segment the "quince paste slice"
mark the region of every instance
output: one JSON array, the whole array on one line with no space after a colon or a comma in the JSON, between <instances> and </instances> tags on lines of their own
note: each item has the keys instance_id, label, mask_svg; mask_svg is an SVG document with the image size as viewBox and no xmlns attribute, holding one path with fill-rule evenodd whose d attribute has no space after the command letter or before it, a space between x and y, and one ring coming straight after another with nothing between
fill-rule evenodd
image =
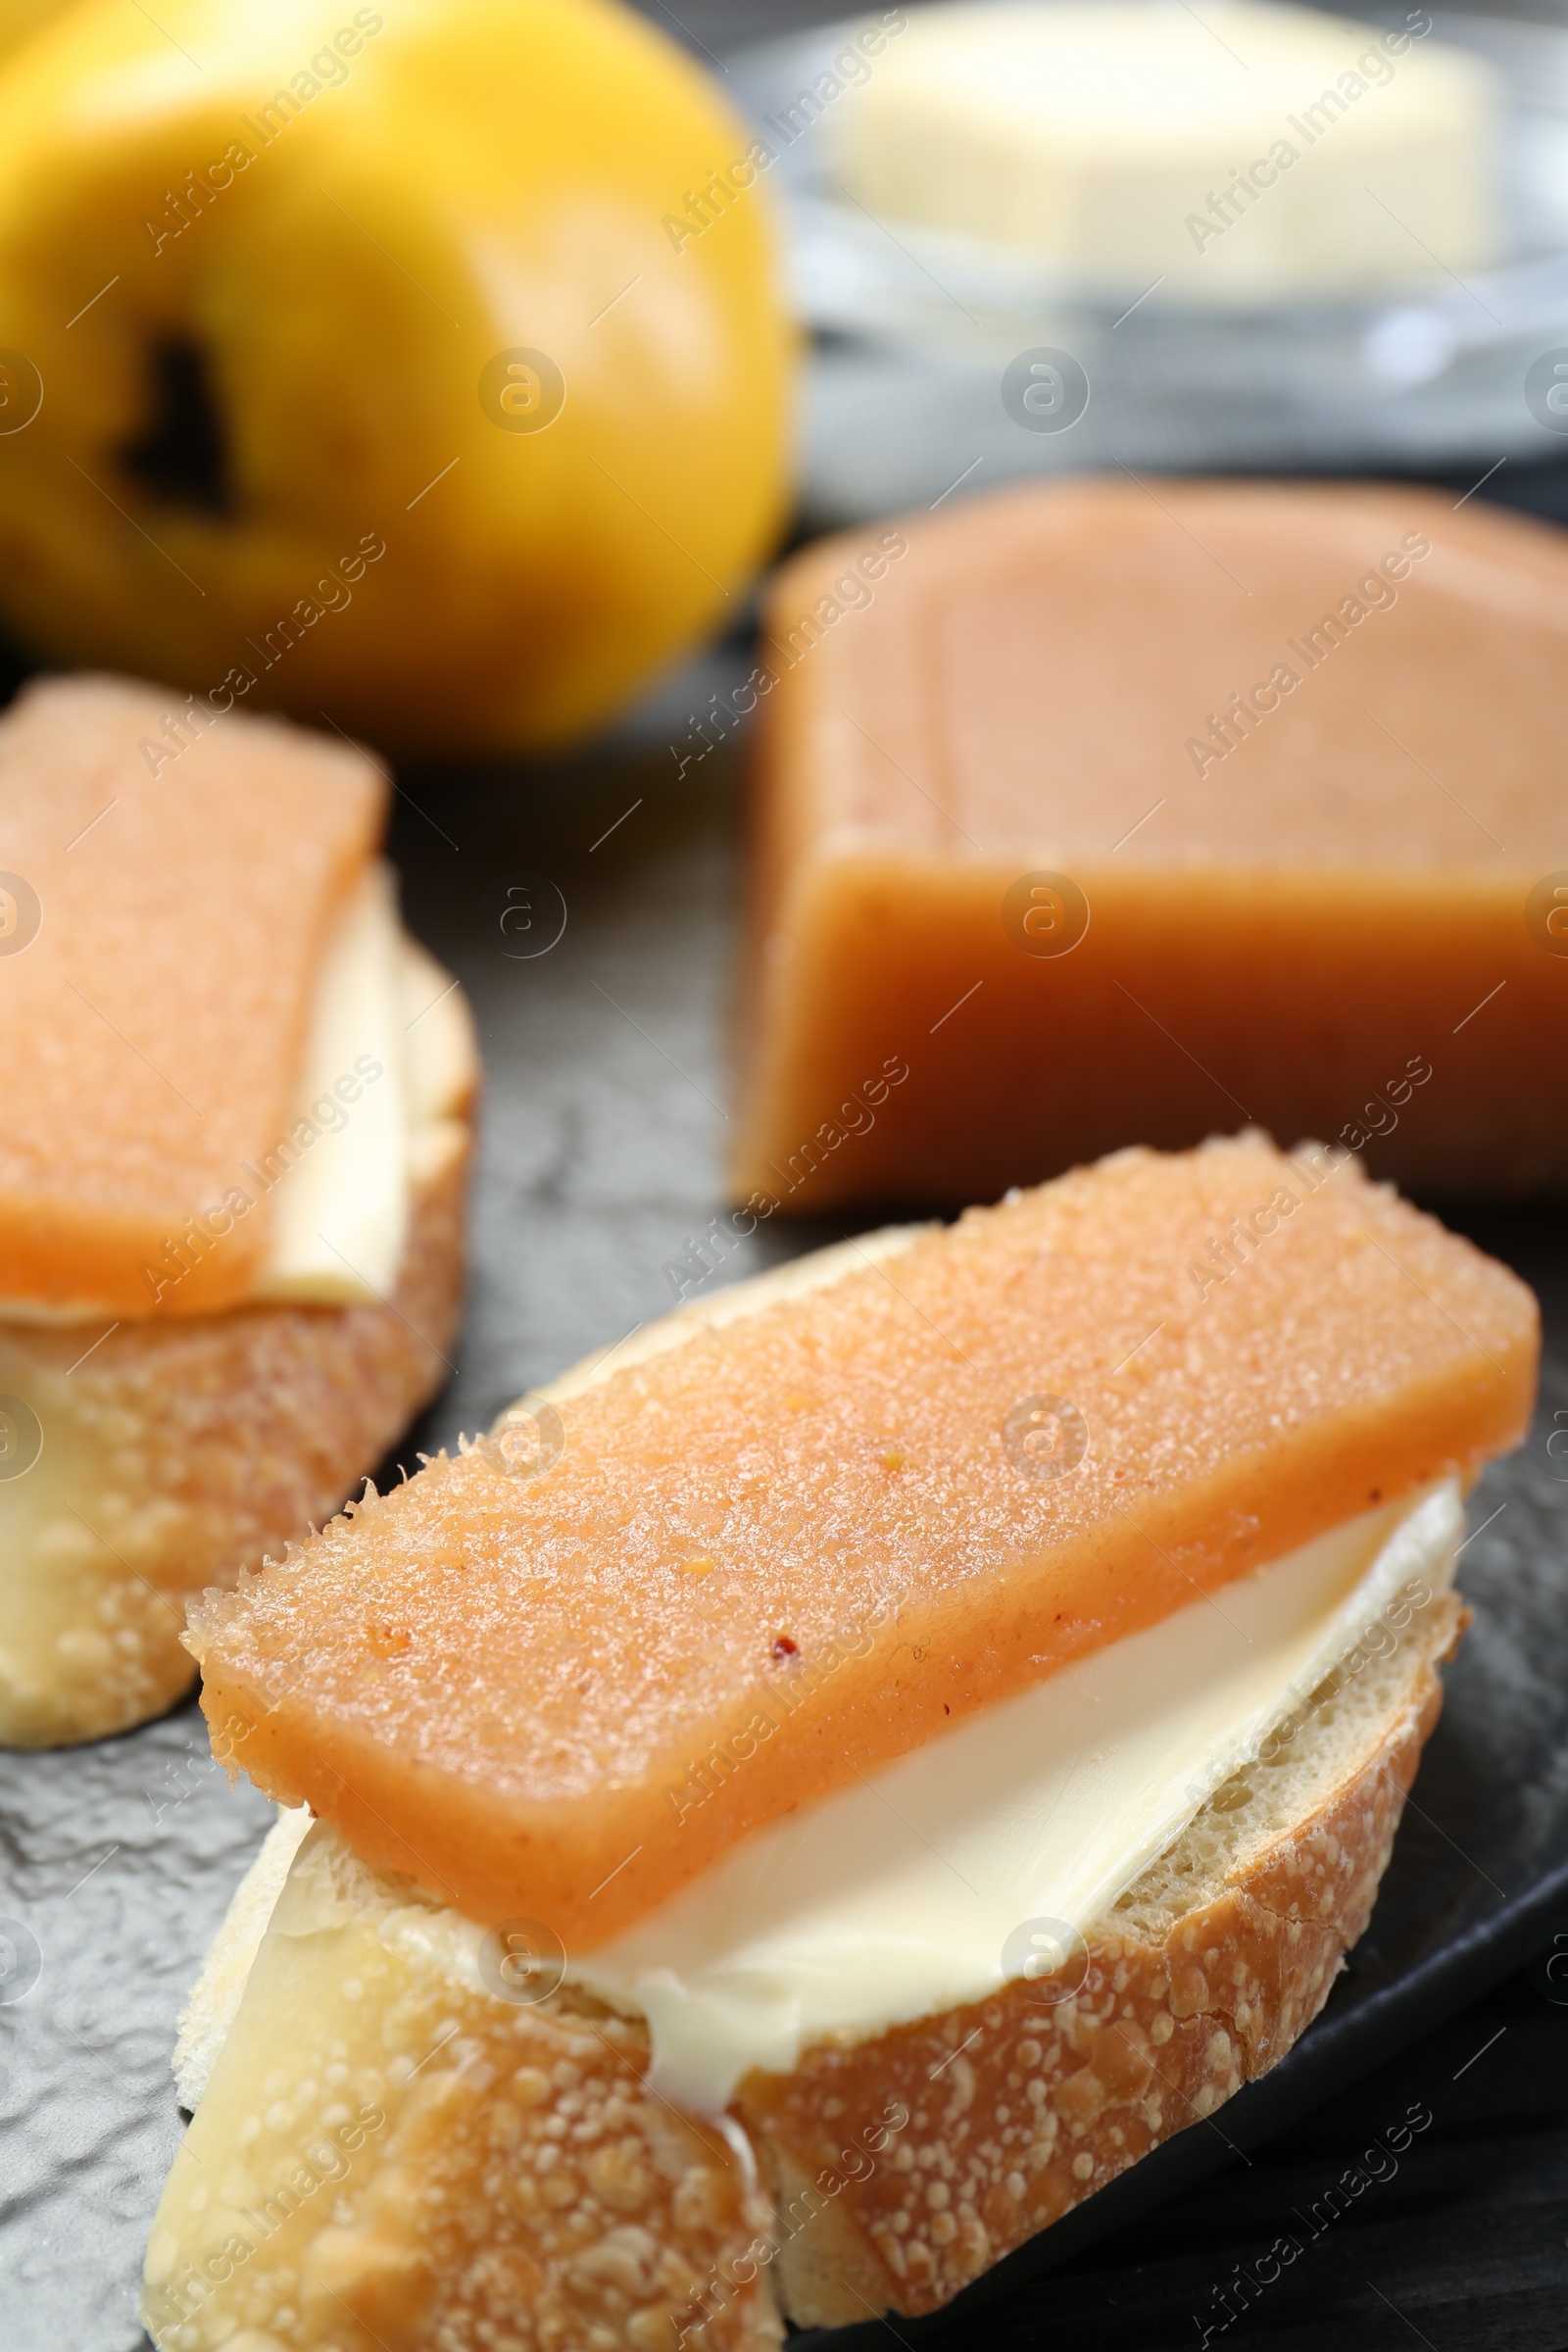
<instances>
[{"instance_id":1,"label":"quince paste slice","mask_svg":"<svg viewBox=\"0 0 1568 2352\"><path fill-rule=\"evenodd\" d=\"M1514 1276L1330 1153L1283 1154L1254 1132L1175 1157L1132 1150L956 1223L857 1245L684 1312L530 1405L532 1418L352 1507L284 1562L196 1605L191 1623L217 1752L285 1803L309 1802L368 1860L404 1872L473 1919L530 1919L569 1950L590 1948L650 1910L755 1828L938 1736L957 1720L1352 1517L1517 1444L1531 1413L1538 1341L1535 1299Z\"/></svg>"},{"instance_id":2,"label":"quince paste slice","mask_svg":"<svg viewBox=\"0 0 1568 2352\"><path fill-rule=\"evenodd\" d=\"M287 1130L320 956L330 920L381 833L386 787L372 761L350 746L267 719L201 713L171 692L94 677L45 680L28 688L0 722L0 1003L5 1112L0 1128L0 1311L101 1308L119 1318L147 1317L160 1301L145 1272L193 1216L222 1216L224 1199ZM163 1300L159 1311L206 1315L248 1298L269 1244L265 1213L236 1222Z\"/></svg>"}]
</instances>

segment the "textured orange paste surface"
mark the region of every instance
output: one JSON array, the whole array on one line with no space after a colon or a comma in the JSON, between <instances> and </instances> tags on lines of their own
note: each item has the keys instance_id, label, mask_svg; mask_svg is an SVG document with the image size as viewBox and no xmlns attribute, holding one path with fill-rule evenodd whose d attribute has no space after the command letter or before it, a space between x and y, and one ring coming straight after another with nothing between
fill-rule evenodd
<instances>
[{"instance_id":1,"label":"textured orange paste surface","mask_svg":"<svg viewBox=\"0 0 1568 2352\"><path fill-rule=\"evenodd\" d=\"M341 895L380 835L385 786L368 760L341 743L232 710L206 729L186 718L183 751L164 721L185 708L173 693L95 678L47 681L29 688L0 722L0 1300L100 1303L122 1317L150 1314L154 1296L141 1271L194 1213L211 1211L286 1131L321 943ZM170 1312L208 1312L245 1298L267 1240L264 1216L248 1216L166 1297Z\"/></svg>"},{"instance_id":2,"label":"textured orange paste surface","mask_svg":"<svg viewBox=\"0 0 1568 2352\"><path fill-rule=\"evenodd\" d=\"M1517 1278L1348 1166L1329 1176L1250 1136L1177 1157L1131 1152L916 1241L906 1252L619 1372L562 1405L567 1443L556 1465L531 1481L503 1475L470 1450L337 1520L288 1562L198 1605L193 1630L217 1749L272 1793L333 1820L367 1859L405 1870L477 1919L530 1916L586 1949L659 1902L752 1829L939 1734L956 1720L1370 1506L1516 1444L1528 1426L1539 1340L1535 1299ZM1066 1399L1083 1418L1088 1450L1065 1475L1037 1479L1003 1436L1010 1409L1040 1395ZM1239 1218L1250 1235L1222 1280L1212 1251Z\"/></svg>"}]
</instances>

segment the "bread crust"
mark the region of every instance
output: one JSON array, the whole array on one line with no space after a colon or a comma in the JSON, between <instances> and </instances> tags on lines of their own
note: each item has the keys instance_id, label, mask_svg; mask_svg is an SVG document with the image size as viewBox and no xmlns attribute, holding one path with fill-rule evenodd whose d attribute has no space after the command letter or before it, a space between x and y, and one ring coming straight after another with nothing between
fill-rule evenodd
<instances>
[{"instance_id":1,"label":"bread crust","mask_svg":"<svg viewBox=\"0 0 1568 2352\"><path fill-rule=\"evenodd\" d=\"M537 2005L497 1997L472 1967L473 1929L401 1882L370 1874L331 1834L298 1854L215 2061L151 2235L142 2317L164 2352L674 2352L716 2276L731 2283L701 2336L704 2352L773 2352L782 2335L764 2261L771 2217L745 2135L730 2122L681 2113L650 2086L648 2028L564 1985ZM223 1988L209 1976L204 2000L207 2032Z\"/></svg>"},{"instance_id":2,"label":"bread crust","mask_svg":"<svg viewBox=\"0 0 1568 2352\"><path fill-rule=\"evenodd\" d=\"M1114 1911L1087 1939L1087 1967L1076 1993L1050 2004L1035 1984L1014 1981L994 1997L843 2047L815 2045L789 2076L750 2075L735 2099L780 2217L771 2278L783 2312L800 2326L850 2324L886 2309L911 2316L930 2313L1174 2132L1205 2118L1283 2056L1323 2006L1347 1950L1364 1932L1410 1786L1443 1701L1436 1664L1455 1648L1467 1612L1446 1594L1413 1624L1404 1687L1335 1782L1290 1829L1237 1853L1201 1900L1152 1938Z\"/></svg>"},{"instance_id":3,"label":"bread crust","mask_svg":"<svg viewBox=\"0 0 1568 2352\"><path fill-rule=\"evenodd\" d=\"M306 2288L338 2328L347 2314L391 2352L421 2352L432 2342L474 2347L509 2341L533 2352L675 2352L706 2278L723 2268L737 2274L736 2292L703 2332L704 2352L774 2352L784 2335L760 2265L747 2252L764 2242L769 2213L752 2165L715 2126L682 2114L643 2087L650 2055L645 2028L590 2002L510 2017L508 2047L486 2041L485 2056L510 2068L489 2092L478 2068L444 2067L414 2086L391 2126L387 2152L350 2225L320 2231L302 2266ZM465 2239L462 2207L500 2156L508 2167L507 2188L485 2181L482 2194L516 2217L505 2242Z\"/></svg>"},{"instance_id":4,"label":"bread crust","mask_svg":"<svg viewBox=\"0 0 1568 2352\"><path fill-rule=\"evenodd\" d=\"M45 1531L58 1583L30 1623L0 1622L0 1743L32 1748L86 1740L123 1730L165 1709L194 1681L196 1664L183 1644L186 1597L213 1584L228 1585L332 1515L442 1383L461 1311L466 1254L466 1194L473 1138L469 1102L443 1123L411 1182L409 1233L396 1290L384 1304L348 1306L258 1305L201 1318L122 1324L82 1360L83 1331L0 1322L0 1390L32 1397L49 1442L77 1449L96 1499L91 1521L77 1508Z\"/></svg>"}]
</instances>

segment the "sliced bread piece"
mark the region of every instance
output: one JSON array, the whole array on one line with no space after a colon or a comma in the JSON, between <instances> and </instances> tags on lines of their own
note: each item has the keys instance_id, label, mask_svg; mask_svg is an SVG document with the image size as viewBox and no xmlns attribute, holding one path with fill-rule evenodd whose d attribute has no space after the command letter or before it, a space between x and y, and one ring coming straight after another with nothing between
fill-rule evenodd
<instances>
[{"instance_id":1,"label":"sliced bread piece","mask_svg":"<svg viewBox=\"0 0 1568 2352\"><path fill-rule=\"evenodd\" d=\"M497 1980L498 1941L405 1879L364 1865L328 1826L285 1815L222 1932L183 2026L182 2088L200 2104L165 2192L148 2255L144 2319L161 2352L673 2352L682 2343L745 2352L780 2341L780 2318L826 2325L937 2307L1026 2238L1275 2062L1316 2014L1367 1916L1441 1692L1435 1667L1455 1642L1464 1610L1440 1590L1402 1614L1395 1641L1366 1644L1304 1698L1089 1931L1073 1988L1015 1979L994 1997L859 2040L813 2045L787 2075L751 2075L722 2118L682 2114L650 2086L648 2030L565 1982L520 2002Z\"/></svg>"}]
</instances>

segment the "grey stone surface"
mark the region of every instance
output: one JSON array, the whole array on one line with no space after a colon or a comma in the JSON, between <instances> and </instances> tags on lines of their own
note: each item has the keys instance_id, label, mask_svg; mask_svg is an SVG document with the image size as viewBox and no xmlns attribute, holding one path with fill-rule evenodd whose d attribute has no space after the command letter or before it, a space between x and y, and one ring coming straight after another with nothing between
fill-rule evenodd
<instances>
[{"instance_id":1,"label":"grey stone surface","mask_svg":"<svg viewBox=\"0 0 1568 2352\"><path fill-rule=\"evenodd\" d=\"M489 1071L470 1311L455 1378L397 1457L481 1429L512 1396L675 1303L664 1267L721 1212L737 828L734 777L718 752L680 780L663 741L583 767L531 777L406 778L394 835L412 925L462 977L476 1007ZM49 1755L0 1755L0 1915L22 1929L0 1951L0 2331L7 2352L129 2352L142 2341L132 2311L142 2246L181 2122L169 2070L177 2012L206 1943L264 1831L269 1808L213 1767L201 1716L190 1703L167 1719L110 1743ZM1466 1550L1463 1581L1478 1610L1375 1920L1324 2022L1292 2061L1309 2095L1319 2051L1370 2067L1386 2054L1446 1950L1491 1932L1568 1852L1568 1463L1547 1452L1554 1429L1568 1429L1568 1376L1553 1370L1533 1444L1482 1485L1472 1523L1504 1506ZM1551 1215L1453 1212L1544 1290L1554 1346L1568 1363L1568 1257ZM504 956L492 913L497 880L525 870L562 891L568 917L560 944L533 961ZM831 1227L798 1225L738 1242L715 1268L714 1284L833 1236ZM39 1974L22 1999L19 1990L35 1944Z\"/></svg>"},{"instance_id":2,"label":"grey stone surface","mask_svg":"<svg viewBox=\"0 0 1568 2352\"><path fill-rule=\"evenodd\" d=\"M0 1989L0 2337L16 2352L121 2352L143 2341L132 2304L148 2222L181 2128L169 2069L175 2017L205 1948L271 1813L252 1788L231 1792L210 1754L203 1718L192 1704L131 1736L83 1749L0 1759L0 1964L12 1971ZM37 1978L21 1999L7 2000L33 1967Z\"/></svg>"}]
</instances>

